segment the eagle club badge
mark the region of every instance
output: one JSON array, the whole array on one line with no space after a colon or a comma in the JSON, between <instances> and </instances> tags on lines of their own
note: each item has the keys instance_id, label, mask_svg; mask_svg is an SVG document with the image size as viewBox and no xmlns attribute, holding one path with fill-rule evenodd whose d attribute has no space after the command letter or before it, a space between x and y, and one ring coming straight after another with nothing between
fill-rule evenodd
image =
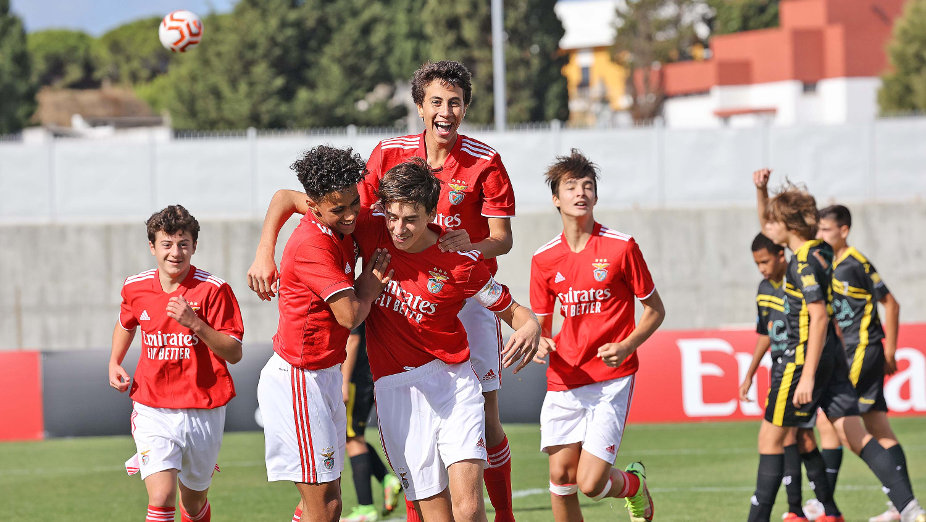
<instances>
[{"instance_id":1,"label":"eagle club badge","mask_svg":"<svg viewBox=\"0 0 926 522\"><path fill-rule=\"evenodd\" d=\"M143 465L147 465L149 462L150 458L148 454L149 454L151 450L146 450L140 453L141 457L141 461Z\"/></svg>"},{"instance_id":2,"label":"eagle club badge","mask_svg":"<svg viewBox=\"0 0 926 522\"><path fill-rule=\"evenodd\" d=\"M329 447L324 449L321 453L324 457L323 462L324 465L327 470L332 470L335 464L334 453L335 453L334 449Z\"/></svg>"},{"instance_id":3,"label":"eagle club badge","mask_svg":"<svg viewBox=\"0 0 926 522\"><path fill-rule=\"evenodd\" d=\"M607 259L596 259L592 264L594 268L593 275L596 281L600 282L604 281L607 276L609 264Z\"/></svg>"},{"instance_id":4,"label":"eagle club badge","mask_svg":"<svg viewBox=\"0 0 926 522\"><path fill-rule=\"evenodd\" d=\"M442 290L444 283L450 278L438 268L434 268L429 271L429 276L427 284L428 291L435 295Z\"/></svg>"},{"instance_id":5,"label":"eagle club badge","mask_svg":"<svg viewBox=\"0 0 926 522\"><path fill-rule=\"evenodd\" d=\"M463 201L467 187L466 182L453 179L448 184L451 190L448 195L449 200L452 205L458 205Z\"/></svg>"},{"instance_id":6,"label":"eagle club badge","mask_svg":"<svg viewBox=\"0 0 926 522\"><path fill-rule=\"evenodd\" d=\"M401 481L403 487L407 490L410 486L409 480L406 476L408 473L408 471L403 471L401 468L399 471L400 482Z\"/></svg>"}]
</instances>

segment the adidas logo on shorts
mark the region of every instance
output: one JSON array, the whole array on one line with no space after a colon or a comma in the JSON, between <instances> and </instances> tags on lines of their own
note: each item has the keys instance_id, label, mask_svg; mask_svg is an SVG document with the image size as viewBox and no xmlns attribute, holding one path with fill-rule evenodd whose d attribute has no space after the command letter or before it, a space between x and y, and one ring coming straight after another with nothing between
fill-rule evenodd
<instances>
[{"instance_id":1,"label":"adidas logo on shorts","mask_svg":"<svg viewBox=\"0 0 926 522\"><path fill-rule=\"evenodd\" d=\"M486 449L486 445L484 439L481 437L480 437L476 445L478 447L482 447L480 448Z\"/></svg>"},{"instance_id":2,"label":"adidas logo on shorts","mask_svg":"<svg viewBox=\"0 0 926 522\"><path fill-rule=\"evenodd\" d=\"M491 368L483 377L482 379L483 381L487 381L492 380L496 378L496 374L495 373Z\"/></svg>"},{"instance_id":3,"label":"adidas logo on shorts","mask_svg":"<svg viewBox=\"0 0 926 522\"><path fill-rule=\"evenodd\" d=\"M606 451L612 454L615 454L616 452L616 448L613 444L606 448Z\"/></svg>"}]
</instances>

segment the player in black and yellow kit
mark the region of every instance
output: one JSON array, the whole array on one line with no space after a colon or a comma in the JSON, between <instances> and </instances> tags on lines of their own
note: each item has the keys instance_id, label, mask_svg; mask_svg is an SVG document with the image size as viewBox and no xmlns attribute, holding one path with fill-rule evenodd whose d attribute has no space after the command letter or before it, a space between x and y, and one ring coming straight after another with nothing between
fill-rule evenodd
<instances>
[{"instance_id":1,"label":"player in black and yellow kit","mask_svg":"<svg viewBox=\"0 0 926 522\"><path fill-rule=\"evenodd\" d=\"M784 248L760 233L754 239L751 247L754 260L763 278L759 285L756 299L757 309L757 319L756 330L759 335L751 363L739 389L739 398L743 401L750 401L749 392L756 372L766 352L771 351L771 380L780 382L789 358L785 356L787 344L784 279L788 264L784 254ZM826 468L814 436L813 429L816 415L812 415L807 420L797 424L795 429L790 429L784 441L783 481L788 499L788 511L781 519L794 522L807 520L802 504L801 471L802 460L811 484L826 480ZM808 516L812 506L815 510L813 518L823 514L822 501L833 493L825 488L813 488L818 497L816 503L808 502Z\"/></svg>"},{"instance_id":2,"label":"player in black and yellow kit","mask_svg":"<svg viewBox=\"0 0 926 522\"><path fill-rule=\"evenodd\" d=\"M855 393L848 379L848 368L832 322L832 248L821 240L815 240L818 219L815 199L804 190L789 184L772 199L768 200L767 187L770 171L763 169L753 174L764 234L777 244L786 246L793 251L785 278L785 308L788 339L783 356L784 367L780 376L773 376L765 415L758 436L760 457L756 488L748 521L768 521L783 472L783 446L788 429L809 418L819 406L834 425L842 441L864 460L884 486L890 499L900 509L903 522L926 522L926 514L917 502L890 455L864 428L859 417ZM826 514L816 520L826 522L843 520L830 495L824 505ZM824 487L825 481L820 481L815 487Z\"/></svg>"},{"instance_id":3,"label":"player in black and yellow kit","mask_svg":"<svg viewBox=\"0 0 926 522\"><path fill-rule=\"evenodd\" d=\"M883 388L884 375L896 372L895 356L899 323L899 304L889 290L872 263L860 252L846 243L852 222L850 210L841 204L823 208L819 214L818 238L830 244L834 250L833 287L833 302L834 314L845 348L849 369L849 378L857 394L859 410L866 428L891 455L909 485L910 481L904 452L889 424ZM869 520L872 522L899 520L899 512L891 505L886 512ZM878 302L884 306L885 313L883 324L879 315Z\"/></svg>"}]
</instances>

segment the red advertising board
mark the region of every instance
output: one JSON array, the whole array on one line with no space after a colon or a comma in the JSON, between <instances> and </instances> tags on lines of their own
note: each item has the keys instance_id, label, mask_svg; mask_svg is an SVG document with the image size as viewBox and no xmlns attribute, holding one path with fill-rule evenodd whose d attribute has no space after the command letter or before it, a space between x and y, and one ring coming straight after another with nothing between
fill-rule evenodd
<instances>
[{"instance_id":1,"label":"red advertising board","mask_svg":"<svg viewBox=\"0 0 926 522\"><path fill-rule=\"evenodd\" d=\"M13 352L0 352L0 414L0 440L35 440L43 438L43 412L41 374L41 353L30 351L17 351Z\"/></svg>"},{"instance_id":2,"label":"red advertising board","mask_svg":"<svg viewBox=\"0 0 926 522\"><path fill-rule=\"evenodd\" d=\"M640 367L636 381L630 418L632 422L679 422L701 420L733 420L761 418L768 389L770 360L767 354L757 373L751 393L753 401L746 402L738 400L738 388L749 366L758 334L750 330L698 330L694 331L657 331L639 351ZM885 396L892 415L926 415L926 324L905 324L900 327L897 355L898 371L885 381Z\"/></svg>"}]
</instances>

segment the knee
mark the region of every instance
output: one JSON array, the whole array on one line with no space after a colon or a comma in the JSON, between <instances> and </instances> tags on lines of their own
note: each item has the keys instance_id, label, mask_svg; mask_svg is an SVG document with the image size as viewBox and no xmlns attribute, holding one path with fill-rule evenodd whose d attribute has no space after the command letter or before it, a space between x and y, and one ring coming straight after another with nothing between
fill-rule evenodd
<instances>
[{"instance_id":1,"label":"knee","mask_svg":"<svg viewBox=\"0 0 926 522\"><path fill-rule=\"evenodd\" d=\"M594 498L602 493L607 484L609 477L584 476L580 474L577 483L579 490L586 496L590 498Z\"/></svg>"},{"instance_id":2,"label":"knee","mask_svg":"<svg viewBox=\"0 0 926 522\"><path fill-rule=\"evenodd\" d=\"M478 520L480 515L483 511L483 505L480 491L478 495L463 495L459 498L453 497L452 499L454 519L461 520Z\"/></svg>"},{"instance_id":3,"label":"knee","mask_svg":"<svg viewBox=\"0 0 926 522\"><path fill-rule=\"evenodd\" d=\"M576 471L565 466L555 466L551 462L549 479L552 484L561 485L577 484Z\"/></svg>"}]
</instances>

